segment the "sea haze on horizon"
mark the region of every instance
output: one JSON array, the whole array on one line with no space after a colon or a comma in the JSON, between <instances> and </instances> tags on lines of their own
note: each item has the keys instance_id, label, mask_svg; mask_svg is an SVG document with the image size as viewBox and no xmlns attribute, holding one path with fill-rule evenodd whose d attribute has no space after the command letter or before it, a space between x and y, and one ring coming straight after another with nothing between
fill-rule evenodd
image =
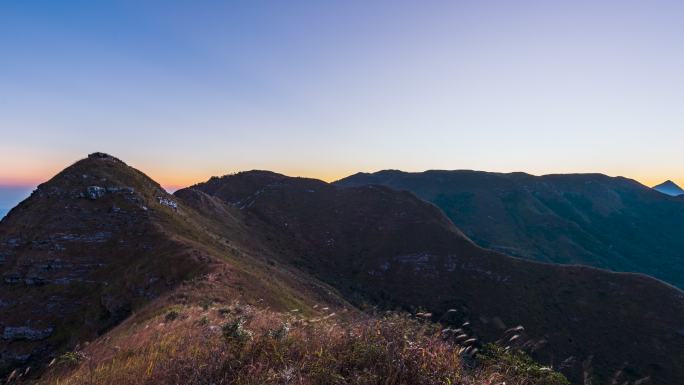
<instances>
[{"instance_id":1,"label":"sea haze on horizon","mask_svg":"<svg viewBox=\"0 0 684 385\"><path fill-rule=\"evenodd\" d=\"M0 218L3 218L9 211L22 201L30 196L31 193L35 187L33 186L14 186L0 185Z\"/></svg>"}]
</instances>

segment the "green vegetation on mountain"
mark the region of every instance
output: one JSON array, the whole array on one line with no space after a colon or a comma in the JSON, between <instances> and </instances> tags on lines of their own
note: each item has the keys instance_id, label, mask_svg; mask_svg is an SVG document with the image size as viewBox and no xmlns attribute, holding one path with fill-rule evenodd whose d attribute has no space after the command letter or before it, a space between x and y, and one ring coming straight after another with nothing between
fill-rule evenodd
<instances>
[{"instance_id":1,"label":"green vegetation on mountain","mask_svg":"<svg viewBox=\"0 0 684 385\"><path fill-rule=\"evenodd\" d=\"M481 246L515 256L540 261L567 264L580 264L618 271L644 273L679 287L684 288L684 219L684 199L668 196L626 178L614 178L597 174L581 174L534 176L522 173L503 174L472 171L428 171L420 173L410 173L398 171L383 171L371 174L357 174L336 182L337 186L359 186L373 184L409 191L441 208L452 221L469 237Z\"/></svg>"}]
</instances>

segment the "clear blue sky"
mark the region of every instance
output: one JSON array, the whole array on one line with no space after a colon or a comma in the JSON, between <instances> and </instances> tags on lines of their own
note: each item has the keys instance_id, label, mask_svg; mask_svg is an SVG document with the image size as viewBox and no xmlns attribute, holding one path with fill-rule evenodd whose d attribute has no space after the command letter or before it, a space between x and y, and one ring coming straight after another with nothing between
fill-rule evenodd
<instances>
[{"instance_id":1,"label":"clear blue sky","mask_svg":"<svg viewBox=\"0 0 684 385\"><path fill-rule=\"evenodd\" d=\"M682 147L684 136L684 3L680 1L217 1L48 1L2 0L0 10L0 185L31 185L46 179L67 165L93 151L111 152L166 185L183 185L238 170L258 168L331 180L354 172L393 168L413 171L436 168L542 173L565 172L597 172L632 177L650 184L669 178L684 184Z\"/></svg>"}]
</instances>

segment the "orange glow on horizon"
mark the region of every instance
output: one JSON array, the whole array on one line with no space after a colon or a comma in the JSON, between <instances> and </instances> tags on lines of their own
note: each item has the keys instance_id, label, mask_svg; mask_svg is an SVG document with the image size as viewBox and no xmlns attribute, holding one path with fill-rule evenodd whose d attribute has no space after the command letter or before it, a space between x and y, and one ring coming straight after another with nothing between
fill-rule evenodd
<instances>
[{"instance_id":1,"label":"orange glow on horizon","mask_svg":"<svg viewBox=\"0 0 684 385\"><path fill-rule=\"evenodd\" d=\"M144 172L167 189L173 191L206 181L213 176L221 176L239 172L265 168L245 168L247 169L218 173L213 173L209 172L180 174L167 170L163 170ZM358 172L373 172L380 171L380 169L364 170L324 170L276 169L265 169L271 171L292 177L301 177L317 179L330 183L354 174ZM613 174L607 173L607 175L614 176L621 176L635 180L650 188L664 182L669 179L684 188L684 178L680 178L664 176L659 177L654 175L640 177L634 176ZM403 170L405 171L414 172L414 170ZM536 175L544 175L542 174L530 173Z\"/></svg>"},{"instance_id":2,"label":"orange glow on horizon","mask_svg":"<svg viewBox=\"0 0 684 385\"><path fill-rule=\"evenodd\" d=\"M190 170L175 170L164 167L148 168L132 165L140 170L169 190L175 190L206 181L213 176L221 176L241 171L247 171L255 169L263 169L294 177L304 177L322 180L326 182L332 182L356 173L360 171L367 172L373 172L381 169L367 169L355 170L342 168L326 170L295 168L282 168L248 167L237 170L227 169L223 171L204 169L200 171ZM25 165L20 169L15 169L10 173L0 173L0 186L34 187L50 179L64 168L68 167L70 163L64 164L51 167L37 164ZM673 170L672 175L660 169L659 172L645 175L636 176L623 173L614 173L606 172L607 175L615 176L619 175L636 180L650 188L669 179L684 187L684 177L676 177L677 172ZM546 174L525 171L535 175ZM498 170L482 170L485 171L502 172ZM403 170L412 172L421 170ZM432 169L441 169L437 167Z\"/></svg>"}]
</instances>

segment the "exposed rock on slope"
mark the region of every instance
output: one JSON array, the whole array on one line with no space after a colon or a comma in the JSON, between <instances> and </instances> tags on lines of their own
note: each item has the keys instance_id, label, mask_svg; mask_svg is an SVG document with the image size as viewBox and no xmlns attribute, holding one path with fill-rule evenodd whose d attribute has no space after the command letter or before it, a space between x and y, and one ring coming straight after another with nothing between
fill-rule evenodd
<instances>
[{"instance_id":1,"label":"exposed rock on slope","mask_svg":"<svg viewBox=\"0 0 684 385\"><path fill-rule=\"evenodd\" d=\"M173 198L147 177L112 157L102 154L93 154L89 158L76 163L39 187L5 219L0 227L0 274L3 280L0 287L0 300L4 305L0 314L0 325L4 330L0 346L3 366L10 366L32 358L40 358L63 346L92 338L129 316L132 311L172 288L186 278L206 269L206 256L198 255L185 245L164 233L158 224L177 214L156 202L158 197Z\"/></svg>"}]
</instances>

